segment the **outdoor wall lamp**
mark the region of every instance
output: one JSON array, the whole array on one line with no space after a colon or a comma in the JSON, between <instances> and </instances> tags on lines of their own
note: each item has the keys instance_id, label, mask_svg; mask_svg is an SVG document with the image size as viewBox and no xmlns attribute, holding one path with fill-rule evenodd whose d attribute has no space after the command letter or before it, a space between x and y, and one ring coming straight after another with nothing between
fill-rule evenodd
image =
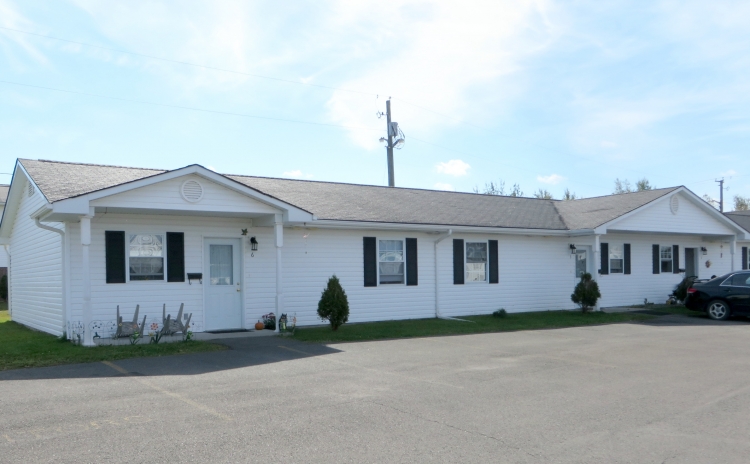
<instances>
[{"instance_id":1,"label":"outdoor wall lamp","mask_svg":"<svg viewBox=\"0 0 750 464\"><path fill-rule=\"evenodd\" d=\"M576 254L576 246L573 244L569 244L569 249L571 250L571 254Z\"/></svg>"},{"instance_id":2,"label":"outdoor wall lamp","mask_svg":"<svg viewBox=\"0 0 750 464\"><path fill-rule=\"evenodd\" d=\"M251 251L257 251L258 249L258 242L255 237L254 236L250 238Z\"/></svg>"},{"instance_id":3,"label":"outdoor wall lamp","mask_svg":"<svg viewBox=\"0 0 750 464\"><path fill-rule=\"evenodd\" d=\"M705 247L701 247L702 256L703 255L707 255L707 248Z\"/></svg>"}]
</instances>

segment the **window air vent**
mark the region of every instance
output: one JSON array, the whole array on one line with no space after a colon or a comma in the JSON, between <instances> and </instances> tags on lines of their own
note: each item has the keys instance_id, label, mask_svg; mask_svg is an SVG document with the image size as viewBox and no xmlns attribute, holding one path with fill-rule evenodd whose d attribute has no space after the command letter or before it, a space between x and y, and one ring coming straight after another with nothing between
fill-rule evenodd
<instances>
[{"instance_id":1,"label":"window air vent","mask_svg":"<svg viewBox=\"0 0 750 464\"><path fill-rule=\"evenodd\" d=\"M181 189L181 194L184 199L189 202L194 203L200 201L203 197L204 192L202 185L198 181L194 180L187 180L182 184Z\"/></svg>"},{"instance_id":2,"label":"window air vent","mask_svg":"<svg viewBox=\"0 0 750 464\"><path fill-rule=\"evenodd\" d=\"M35 189L32 183L30 182L28 183L27 192L28 196L31 197L35 193Z\"/></svg>"},{"instance_id":3,"label":"window air vent","mask_svg":"<svg viewBox=\"0 0 750 464\"><path fill-rule=\"evenodd\" d=\"M672 213L673 214L677 214L679 207L679 200L677 196L678 195L673 195L670 200L670 209Z\"/></svg>"}]
</instances>

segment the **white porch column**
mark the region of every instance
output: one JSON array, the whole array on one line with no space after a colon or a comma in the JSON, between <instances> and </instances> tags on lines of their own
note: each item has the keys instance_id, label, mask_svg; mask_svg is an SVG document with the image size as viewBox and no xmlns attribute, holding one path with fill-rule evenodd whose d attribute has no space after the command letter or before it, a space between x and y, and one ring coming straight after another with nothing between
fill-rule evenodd
<instances>
[{"instance_id":1,"label":"white porch column","mask_svg":"<svg viewBox=\"0 0 750 464\"><path fill-rule=\"evenodd\" d=\"M592 268L593 270L592 275L592 279L598 283L599 277L599 273L601 262L601 256L600 235L594 235L593 256L594 260ZM594 309L596 311L600 311L600 304L598 299Z\"/></svg>"},{"instance_id":2,"label":"white porch column","mask_svg":"<svg viewBox=\"0 0 750 464\"><path fill-rule=\"evenodd\" d=\"M731 265L731 271L733 272L736 270L738 270L736 266L736 261L735 257L736 253L736 236L733 236L730 241L730 245Z\"/></svg>"},{"instance_id":3,"label":"white porch column","mask_svg":"<svg viewBox=\"0 0 750 464\"><path fill-rule=\"evenodd\" d=\"M283 308L282 271L281 250L283 246L283 219L281 214L276 214L274 220L275 243L276 249L276 305L275 309L276 319L276 323L275 332L279 332L280 318Z\"/></svg>"},{"instance_id":4,"label":"white porch column","mask_svg":"<svg viewBox=\"0 0 750 464\"><path fill-rule=\"evenodd\" d=\"M91 220L92 216L82 216L80 221L82 252L82 278L83 300L83 311L84 335L83 346L95 346L93 340L93 336L91 328L92 318L90 267L90 257L91 229Z\"/></svg>"}]
</instances>

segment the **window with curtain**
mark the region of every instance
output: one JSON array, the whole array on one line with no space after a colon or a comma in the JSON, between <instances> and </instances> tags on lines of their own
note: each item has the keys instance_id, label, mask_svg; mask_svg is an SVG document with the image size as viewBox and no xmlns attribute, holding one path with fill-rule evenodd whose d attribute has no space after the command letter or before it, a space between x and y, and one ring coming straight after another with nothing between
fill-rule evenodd
<instances>
[{"instance_id":1,"label":"window with curtain","mask_svg":"<svg viewBox=\"0 0 750 464\"><path fill-rule=\"evenodd\" d=\"M466 282L485 282L487 279L487 242L466 242Z\"/></svg>"},{"instance_id":2,"label":"window with curtain","mask_svg":"<svg viewBox=\"0 0 750 464\"><path fill-rule=\"evenodd\" d=\"M379 272L379 284L404 284L404 240L379 240L378 260Z\"/></svg>"},{"instance_id":3,"label":"window with curtain","mask_svg":"<svg viewBox=\"0 0 750 464\"><path fill-rule=\"evenodd\" d=\"M210 285L233 285L233 249L232 245L210 245Z\"/></svg>"},{"instance_id":4,"label":"window with curtain","mask_svg":"<svg viewBox=\"0 0 750 464\"><path fill-rule=\"evenodd\" d=\"M609 264L610 262L609 271L611 273L623 273L623 268L624 258L623 249L622 245L614 244L609 244Z\"/></svg>"},{"instance_id":5,"label":"window with curtain","mask_svg":"<svg viewBox=\"0 0 750 464\"><path fill-rule=\"evenodd\" d=\"M131 234L129 237L129 277L131 281L148 280L164 280L164 264L163 241L163 235L159 234Z\"/></svg>"},{"instance_id":6,"label":"window with curtain","mask_svg":"<svg viewBox=\"0 0 750 464\"><path fill-rule=\"evenodd\" d=\"M673 268L673 258L672 254L673 248L669 245L667 246L660 246L660 269L662 273L668 273L672 272Z\"/></svg>"}]
</instances>

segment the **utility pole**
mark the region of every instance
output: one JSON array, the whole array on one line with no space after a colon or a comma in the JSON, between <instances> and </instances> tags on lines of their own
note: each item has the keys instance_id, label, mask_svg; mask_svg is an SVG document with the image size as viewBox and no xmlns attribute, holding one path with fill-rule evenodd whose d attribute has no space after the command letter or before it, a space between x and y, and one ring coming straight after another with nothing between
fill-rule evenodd
<instances>
[{"instance_id":1,"label":"utility pole","mask_svg":"<svg viewBox=\"0 0 750 464\"><path fill-rule=\"evenodd\" d=\"M392 122L391 119L390 96L386 103L386 113L379 112L375 114L380 118L385 115L387 123L387 138L381 137L380 141L387 143L388 184L390 188L395 186L394 171L393 148L401 149L405 141L405 137L403 133L400 129L397 122Z\"/></svg>"},{"instance_id":2,"label":"utility pole","mask_svg":"<svg viewBox=\"0 0 750 464\"><path fill-rule=\"evenodd\" d=\"M719 183L720 187L720 197L719 206L720 212L723 212L724 202L723 203L724 182L724 178L719 179L721 180L715 180L715 182Z\"/></svg>"},{"instance_id":3,"label":"utility pole","mask_svg":"<svg viewBox=\"0 0 750 464\"><path fill-rule=\"evenodd\" d=\"M393 134L391 122L390 98L386 102L387 130L387 152L388 174L388 183L389 187L395 187L394 171L393 148Z\"/></svg>"}]
</instances>

